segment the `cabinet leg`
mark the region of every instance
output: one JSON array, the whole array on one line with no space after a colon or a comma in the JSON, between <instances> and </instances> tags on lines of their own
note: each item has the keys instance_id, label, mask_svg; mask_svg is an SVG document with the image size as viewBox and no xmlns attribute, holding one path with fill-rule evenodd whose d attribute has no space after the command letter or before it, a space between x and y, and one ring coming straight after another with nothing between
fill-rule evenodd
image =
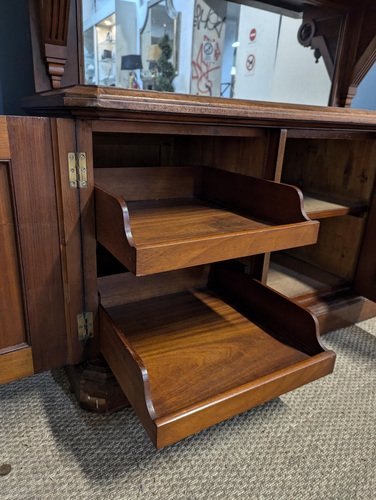
<instances>
[{"instance_id":1,"label":"cabinet leg","mask_svg":"<svg viewBox=\"0 0 376 500\"><path fill-rule=\"evenodd\" d=\"M71 390L75 395L80 406L85 409L99 413L111 412L119 410L130 405L128 401L107 364L103 359L95 359L79 365L67 366L66 371L70 384Z\"/></svg>"}]
</instances>

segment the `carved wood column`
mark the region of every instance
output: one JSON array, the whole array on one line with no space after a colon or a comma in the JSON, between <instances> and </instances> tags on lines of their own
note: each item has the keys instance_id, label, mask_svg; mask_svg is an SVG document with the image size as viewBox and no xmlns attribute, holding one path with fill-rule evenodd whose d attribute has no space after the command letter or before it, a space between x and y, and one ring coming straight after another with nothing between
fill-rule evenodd
<instances>
[{"instance_id":1,"label":"carved wood column","mask_svg":"<svg viewBox=\"0 0 376 500\"><path fill-rule=\"evenodd\" d=\"M70 0L39 0L42 50L45 60L52 87L56 89L61 87L61 81L64 74L68 54L67 51L67 42L70 4Z\"/></svg>"}]
</instances>

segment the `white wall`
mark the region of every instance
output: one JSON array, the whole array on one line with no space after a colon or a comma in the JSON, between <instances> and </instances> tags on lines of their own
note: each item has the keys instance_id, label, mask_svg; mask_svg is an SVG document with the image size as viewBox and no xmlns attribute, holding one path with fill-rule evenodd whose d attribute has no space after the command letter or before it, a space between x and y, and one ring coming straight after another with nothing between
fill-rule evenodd
<instances>
[{"instance_id":1,"label":"white wall","mask_svg":"<svg viewBox=\"0 0 376 500\"><path fill-rule=\"evenodd\" d=\"M274 68L278 39L278 33L280 20L280 16L277 14L242 5L240 11L240 17L238 38L239 44L236 57L236 76L234 90L234 97L244 99L265 100L269 100L272 92ZM256 29L256 38L252 41L250 38L250 33L252 29ZM254 65L249 64L250 61L254 61Z\"/></svg>"},{"instance_id":2,"label":"white wall","mask_svg":"<svg viewBox=\"0 0 376 500\"><path fill-rule=\"evenodd\" d=\"M276 62L273 79L272 91L269 97L269 101L320 105L327 106L331 85L331 81L327 71L322 56L316 64L312 49L304 47L297 42L297 33L302 20L294 19L282 16L281 27L279 37Z\"/></svg>"}]
</instances>

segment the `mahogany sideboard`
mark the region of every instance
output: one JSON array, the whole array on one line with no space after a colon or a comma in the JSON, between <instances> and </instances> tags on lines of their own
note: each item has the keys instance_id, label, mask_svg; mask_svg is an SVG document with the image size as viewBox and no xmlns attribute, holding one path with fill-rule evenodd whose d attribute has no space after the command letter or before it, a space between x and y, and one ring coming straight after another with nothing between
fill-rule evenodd
<instances>
[{"instance_id":1,"label":"mahogany sideboard","mask_svg":"<svg viewBox=\"0 0 376 500\"><path fill-rule=\"evenodd\" d=\"M325 375L333 370L335 354L323 347L319 334L376 315L376 202L374 190L376 166L376 113L345 109L271 104L188 96L108 88L78 86L44 93L27 101L30 117L0 117L0 233L2 253L0 263L0 384L47 369L86 362L103 355L156 447L163 447L208 426Z\"/></svg>"}]
</instances>

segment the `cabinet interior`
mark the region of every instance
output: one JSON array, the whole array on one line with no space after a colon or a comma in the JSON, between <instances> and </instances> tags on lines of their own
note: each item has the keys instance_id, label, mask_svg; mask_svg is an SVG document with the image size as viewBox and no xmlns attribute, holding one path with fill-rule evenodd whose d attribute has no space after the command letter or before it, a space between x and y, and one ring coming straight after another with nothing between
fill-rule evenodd
<instances>
[{"instance_id":1,"label":"cabinet interior","mask_svg":"<svg viewBox=\"0 0 376 500\"><path fill-rule=\"evenodd\" d=\"M361 246L374 185L376 160L376 142L372 134L337 134L337 138L287 138L281 180L298 187L302 190L305 201L305 208L309 216L320 221L319 237L316 244L271 255L267 284L290 297L296 297L308 294L318 294L338 290L350 285L355 275L359 252Z\"/></svg>"},{"instance_id":2,"label":"cabinet interior","mask_svg":"<svg viewBox=\"0 0 376 500\"><path fill-rule=\"evenodd\" d=\"M319 238L316 244L301 247L271 254L270 262L264 262L264 271L267 284L290 298L308 294L320 294L350 286L356 272L356 265L374 185L376 160L376 140L371 133L324 132L317 133L288 131L281 172L281 182L299 187L303 191L305 209L309 217L320 222ZM93 140L94 166L101 169L112 167L207 166L262 178L267 174L268 165L273 162L272 153L276 140L269 129L248 129L227 136L201 135L168 134L110 133L96 132ZM98 270L99 276L127 271L108 251L98 244ZM257 264L250 267L257 277ZM257 258L250 257L249 261L255 262Z\"/></svg>"},{"instance_id":3,"label":"cabinet interior","mask_svg":"<svg viewBox=\"0 0 376 500\"><path fill-rule=\"evenodd\" d=\"M160 448L273 397L331 372L335 355L321 346L316 319L310 313L247 274L241 259L257 258L268 252L315 243L319 224L309 219L303 210L300 192L296 187L265 179L271 177L272 151L276 152L276 134L266 130L243 129L241 135L189 135L98 133L93 138L98 272L100 349L155 445Z\"/></svg>"},{"instance_id":4,"label":"cabinet interior","mask_svg":"<svg viewBox=\"0 0 376 500\"><path fill-rule=\"evenodd\" d=\"M240 135L201 135L192 128L193 135L174 134L136 133L97 132L93 134L93 152L94 178L98 179L98 173L107 168L162 167L203 167L207 166L256 177L262 178L268 159L268 145L270 140L268 130L247 128L241 131ZM127 271L127 267L116 259L103 245L97 243L97 268L99 277ZM231 130L231 134L239 133Z\"/></svg>"}]
</instances>

